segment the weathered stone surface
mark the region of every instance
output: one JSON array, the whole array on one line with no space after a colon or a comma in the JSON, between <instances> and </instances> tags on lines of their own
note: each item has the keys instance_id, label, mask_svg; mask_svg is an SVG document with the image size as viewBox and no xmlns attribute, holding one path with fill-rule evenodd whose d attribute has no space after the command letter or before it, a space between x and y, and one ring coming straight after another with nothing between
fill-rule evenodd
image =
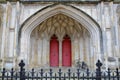
<instances>
[{"instance_id":1,"label":"weathered stone surface","mask_svg":"<svg viewBox=\"0 0 120 80\"><path fill-rule=\"evenodd\" d=\"M6 3L1 3L0 10L0 23L2 24L0 30L0 39L1 37L0 45L3 47L0 47L1 53L0 52L2 62L1 63L2 66L8 65L11 67L15 67L22 58L25 62L28 68L37 67L49 67L49 61L50 37L54 34L56 34L58 38L60 46L59 47L60 59L59 63L61 67L62 63L62 43L63 37L66 33L70 36L72 44L72 67L75 67L75 64L76 60L84 61L88 66L89 67L95 69L95 64L98 59L100 59L104 65L104 69L111 65L117 67L119 66L119 62L118 59L120 56L119 52L120 46L120 36L119 38L120 30L120 24L119 20L120 14L119 4L115 4L112 2L101 2L97 4L80 4L76 3L62 4L63 3L53 5L53 3L31 3L33 4L27 3L12 2L8 2ZM115 57L115 61L112 59ZM3 8L4 6L4 10L3 12ZM110 63L112 62L114 61L114 63Z\"/></svg>"}]
</instances>

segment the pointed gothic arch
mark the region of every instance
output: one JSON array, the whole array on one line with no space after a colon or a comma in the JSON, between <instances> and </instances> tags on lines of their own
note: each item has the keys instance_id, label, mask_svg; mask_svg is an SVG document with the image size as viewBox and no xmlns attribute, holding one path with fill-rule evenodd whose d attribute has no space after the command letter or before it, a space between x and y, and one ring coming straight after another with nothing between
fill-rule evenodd
<instances>
[{"instance_id":1,"label":"pointed gothic arch","mask_svg":"<svg viewBox=\"0 0 120 80\"><path fill-rule=\"evenodd\" d=\"M68 5L57 4L59 5L54 5L48 6L41 10L37 12L29 18L22 24L20 29L19 31L20 45L19 43L20 49L20 56L24 58L27 62L29 64L27 56L26 58L22 56L27 55L29 55L30 49L29 50L30 42L30 35L34 28L42 22L47 19L50 18L50 17L55 15L61 13L70 17L82 24L89 32L91 36L92 45L91 48L91 53L94 54L95 54L95 58L98 59L102 58L100 56L100 55L102 51L101 49L102 45L102 32L99 25L89 16L84 12L72 6Z\"/></svg>"},{"instance_id":2,"label":"pointed gothic arch","mask_svg":"<svg viewBox=\"0 0 120 80\"><path fill-rule=\"evenodd\" d=\"M59 40L58 42L57 37L58 36L54 35L51 37L50 44L50 66L53 67L58 67L59 65Z\"/></svg>"},{"instance_id":3,"label":"pointed gothic arch","mask_svg":"<svg viewBox=\"0 0 120 80\"><path fill-rule=\"evenodd\" d=\"M72 55L71 52L72 54L71 48L72 44L71 46L71 40L69 36L67 35L66 34L63 38L62 45L62 66L69 67L71 67L72 63L71 64L72 60L71 61L72 57L71 59Z\"/></svg>"}]
</instances>

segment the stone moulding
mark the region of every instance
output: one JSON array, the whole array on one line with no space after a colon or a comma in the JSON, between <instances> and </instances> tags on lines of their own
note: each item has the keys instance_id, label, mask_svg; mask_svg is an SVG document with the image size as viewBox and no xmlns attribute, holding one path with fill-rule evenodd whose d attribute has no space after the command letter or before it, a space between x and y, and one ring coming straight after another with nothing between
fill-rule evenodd
<instances>
[{"instance_id":1,"label":"stone moulding","mask_svg":"<svg viewBox=\"0 0 120 80\"><path fill-rule=\"evenodd\" d=\"M19 43L20 51L20 59L23 59L27 62L25 63L29 63L29 58L28 58L30 51L30 47L29 49L30 43L30 36L32 31L41 23L47 19L57 14L61 13L70 17L82 24L89 32L91 36L92 45L91 49L93 53L93 54L98 55L94 58L98 59L102 58L100 57L101 51L101 41L100 43L101 39L100 41L102 35L100 27L97 23L98 22L96 22L92 19L87 14L80 10L75 8L68 5L59 4L55 5L56 4L52 5L49 7L43 9L39 11L32 16L23 23L23 25L21 25L21 28L19 32L19 36L20 42L19 41L20 45ZM27 57L24 57L25 56Z\"/></svg>"}]
</instances>

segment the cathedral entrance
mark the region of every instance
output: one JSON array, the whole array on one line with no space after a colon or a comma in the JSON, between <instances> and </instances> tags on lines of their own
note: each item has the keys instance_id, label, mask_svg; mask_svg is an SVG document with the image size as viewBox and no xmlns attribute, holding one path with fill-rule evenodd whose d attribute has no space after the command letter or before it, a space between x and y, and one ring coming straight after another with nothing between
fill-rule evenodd
<instances>
[{"instance_id":1,"label":"cathedral entrance","mask_svg":"<svg viewBox=\"0 0 120 80\"><path fill-rule=\"evenodd\" d=\"M83 26L79 23L73 19L63 14L59 14L55 15L42 22L39 26L34 29L31 34L31 51L30 51L32 56L30 56L30 62L34 63L34 66L44 66L57 67L61 66L66 67L73 67L71 66L78 67L74 65L76 65L78 61L82 62L83 61L88 65L90 66L91 60L92 62L92 57L90 52L91 40L89 31Z\"/></svg>"},{"instance_id":2,"label":"cathedral entrance","mask_svg":"<svg viewBox=\"0 0 120 80\"><path fill-rule=\"evenodd\" d=\"M94 68L96 67L92 64L95 64L98 59L101 59L101 49L100 40L101 34L99 26L94 20L85 13L82 11L74 8L74 7L62 5L63 4L58 4L60 5L54 5L42 11L39 11L35 14L23 24L21 29L20 32L21 37L20 40L20 58L23 58L26 62L29 68L38 67L38 68L43 67L68 67L78 67L75 65L79 62L83 62L90 68ZM66 36L67 34L67 38ZM54 62L55 60L55 64Z\"/></svg>"}]
</instances>

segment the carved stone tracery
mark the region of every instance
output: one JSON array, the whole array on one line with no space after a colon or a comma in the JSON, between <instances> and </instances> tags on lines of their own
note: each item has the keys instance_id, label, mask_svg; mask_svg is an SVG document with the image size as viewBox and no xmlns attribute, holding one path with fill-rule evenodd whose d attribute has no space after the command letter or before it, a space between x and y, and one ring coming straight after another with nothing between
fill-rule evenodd
<instances>
[{"instance_id":1,"label":"carved stone tracery","mask_svg":"<svg viewBox=\"0 0 120 80\"><path fill-rule=\"evenodd\" d=\"M73 19L63 14L58 14L54 16L53 16L50 18L46 20L39 25L39 27L35 28L39 31L37 31L40 37L41 36L42 37L43 32L44 34L45 35L49 37L49 38L54 34L56 34L60 40L61 39L62 39L65 34L67 34L72 38L78 37L79 39L80 35L81 35L85 33L86 35L90 36L90 35L87 29L83 27L83 26ZM34 36L33 33L32 35ZM34 31L33 32L34 34Z\"/></svg>"},{"instance_id":2,"label":"carved stone tracery","mask_svg":"<svg viewBox=\"0 0 120 80\"><path fill-rule=\"evenodd\" d=\"M51 17L44 21L32 31L31 36L31 52L30 56L31 54L30 62L32 63L31 65L32 67L36 66L40 66L42 67L48 65L49 65L49 58L48 60L44 60L48 58L46 57L49 56L49 44L51 36L54 34L58 37L58 41L60 42L61 45L61 40L62 42L63 38L66 34L70 36L72 43L72 55L74 56L73 60L74 59L72 63L74 67L74 61L78 59L82 61L84 61L88 63L89 63L90 59L88 55L90 55L90 34L88 30L83 26L79 23L73 19L63 14L59 14L55 15ZM38 54L40 55L39 58L40 58L38 61ZM82 53L80 52L81 50L82 52ZM81 46L82 48L79 47ZM61 52L59 53L62 54ZM59 49L61 50L61 48ZM44 57L43 55L44 53ZM33 64L34 62L34 66ZM82 56L84 57L81 57Z\"/></svg>"}]
</instances>

